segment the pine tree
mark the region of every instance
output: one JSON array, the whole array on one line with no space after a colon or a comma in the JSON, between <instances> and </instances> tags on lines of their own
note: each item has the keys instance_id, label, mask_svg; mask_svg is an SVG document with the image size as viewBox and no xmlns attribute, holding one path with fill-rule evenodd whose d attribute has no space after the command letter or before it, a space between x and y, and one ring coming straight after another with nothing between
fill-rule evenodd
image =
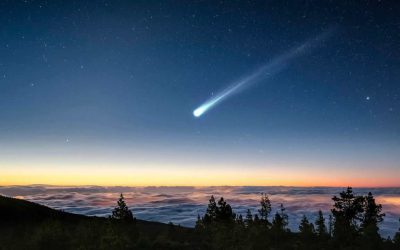
<instances>
[{"instance_id":1,"label":"pine tree","mask_svg":"<svg viewBox=\"0 0 400 250\"><path fill-rule=\"evenodd\" d=\"M285 231L288 224L288 216L285 212L286 209L284 208L283 204L280 204L280 208L279 211L277 211L273 220L272 225L274 228L283 231Z\"/></svg>"},{"instance_id":2,"label":"pine tree","mask_svg":"<svg viewBox=\"0 0 400 250\"><path fill-rule=\"evenodd\" d=\"M247 227L250 227L253 223L253 217L250 209L248 209L246 214L245 223Z\"/></svg>"},{"instance_id":3,"label":"pine tree","mask_svg":"<svg viewBox=\"0 0 400 250\"><path fill-rule=\"evenodd\" d=\"M260 224L260 220L258 214L255 214L254 216L254 220L253 221L255 225L259 225Z\"/></svg>"},{"instance_id":4,"label":"pine tree","mask_svg":"<svg viewBox=\"0 0 400 250\"><path fill-rule=\"evenodd\" d=\"M268 196L266 194L262 193L261 195L260 206L261 204L261 209L258 210L260 217L261 222L265 223L267 225L269 224L268 219L269 214L271 213L271 203Z\"/></svg>"},{"instance_id":5,"label":"pine tree","mask_svg":"<svg viewBox=\"0 0 400 250\"><path fill-rule=\"evenodd\" d=\"M329 218L328 227L329 225L328 232L329 236L332 237L333 235L333 218L331 214L330 213Z\"/></svg>"},{"instance_id":6,"label":"pine tree","mask_svg":"<svg viewBox=\"0 0 400 250\"><path fill-rule=\"evenodd\" d=\"M214 197L213 194L209 200L209 203L207 208L206 213L204 216L203 220L206 225L210 224L213 222L215 222L217 215L217 205Z\"/></svg>"},{"instance_id":7,"label":"pine tree","mask_svg":"<svg viewBox=\"0 0 400 250\"><path fill-rule=\"evenodd\" d=\"M310 223L305 215L303 215L303 217L299 226L299 230L302 235L305 236L310 236L314 234L315 233L314 226L312 223Z\"/></svg>"},{"instance_id":8,"label":"pine tree","mask_svg":"<svg viewBox=\"0 0 400 250\"><path fill-rule=\"evenodd\" d=\"M327 234L327 231L325 223L325 219L321 210L318 211L318 216L315 222L316 227L316 231L317 235L321 237Z\"/></svg>"},{"instance_id":9,"label":"pine tree","mask_svg":"<svg viewBox=\"0 0 400 250\"><path fill-rule=\"evenodd\" d=\"M241 214L238 214L240 215L236 217L236 222L239 226L244 227L245 225L245 223Z\"/></svg>"},{"instance_id":10,"label":"pine tree","mask_svg":"<svg viewBox=\"0 0 400 250\"><path fill-rule=\"evenodd\" d=\"M134 221L134 218L131 211L129 209L125 202L123 194L121 192L120 197L117 202L117 205L112 212L112 214L111 218L114 219L128 221Z\"/></svg>"},{"instance_id":11,"label":"pine tree","mask_svg":"<svg viewBox=\"0 0 400 250\"><path fill-rule=\"evenodd\" d=\"M335 196L331 199L334 201L334 208L331 210L334 218L334 223L333 234L334 238L339 244L344 245L348 245L354 243L354 240L357 236L359 231L358 228L358 222L362 220L362 215L364 211L364 196L355 196L350 186L346 190L340 193L340 197Z\"/></svg>"},{"instance_id":12,"label":"pine tree","mask_svg":"<svg viewBox=\"0 0 400 250\"><path fill-rule=\"evenodd\" d=\"M381 213L382 209L382 205L380 204L377 205L373 196L371 192L369 192L367 196L365 198L364 210L364 214L361 226L364 234L368 235L370 237L379 237L379 233L378 232L379 230L378 223L382 222L385 215L385 214Z\"/></svg>"},{"instance_id":13,"label":"pine tree","mask_svg":"<svg viewBox=\"0 0 400 250\"><path fill-rule=\"evenodd\" d=\"M231 207L224 199L222 196L218 202L218 206L216 212L216 219L221 222L233 222L236 216Z\"/></svg>"},{"instance_id":14,"label":"pine tree","mask_svg":"<svg viewBox=\"0 0 400 250\"><path fill-rule=\"evenodd\" d=\"M199 214L198 215L197 220L195 224L195 228L196 230L200 230L204 228L203 219L201 218Z\"/></svg>"}]
</instances>

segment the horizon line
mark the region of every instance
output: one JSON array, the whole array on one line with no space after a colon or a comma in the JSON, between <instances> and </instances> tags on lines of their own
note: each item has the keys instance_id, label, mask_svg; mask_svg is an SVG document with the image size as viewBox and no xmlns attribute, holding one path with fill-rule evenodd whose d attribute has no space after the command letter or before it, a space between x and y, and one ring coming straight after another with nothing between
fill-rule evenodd
<instances>
[{"instance_id":1,"label":"horizon line","mask_svg":"<svg viewBox=\"0 0 400 250\"><path fill-rule=\"evenodd\" d=\"M27 184L1 184L0 182L0 187L23 187L36 186L59 187L135 187L139 188L154 187L208 187L276 187L299 188L346 188L348 187L361 189L362 188L400 188L400 184L399 186L359 186L347 185L339 186L331 185L333 186L325 185L322 186L318 185L312 185L308 186L304 185L110 185L88 184L78 184L74 185L74 184L65 185L37 183Z\"/></svg>"}]
</instances>

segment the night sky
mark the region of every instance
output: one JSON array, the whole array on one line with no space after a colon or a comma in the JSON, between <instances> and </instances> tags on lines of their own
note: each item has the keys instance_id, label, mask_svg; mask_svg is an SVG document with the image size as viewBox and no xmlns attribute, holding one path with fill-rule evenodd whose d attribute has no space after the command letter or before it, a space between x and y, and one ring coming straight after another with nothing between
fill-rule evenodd
<instances>
[{"instance_id":1,"label":"night sky","mask_svg":"<svg viewBox=\"0 0 400 250\"><path fill-rule=\"evenodd\" d=\"M223 1L21 1L0 1L0 184L35 184L169 185L253 185L398 186L400 181L400 3L396 1L320 1ZM279 71L233 94L200 117L195 117L192 112L208 99L285 53L324 33L330 34L287 62Z\"/></svg>"}]
</instances>

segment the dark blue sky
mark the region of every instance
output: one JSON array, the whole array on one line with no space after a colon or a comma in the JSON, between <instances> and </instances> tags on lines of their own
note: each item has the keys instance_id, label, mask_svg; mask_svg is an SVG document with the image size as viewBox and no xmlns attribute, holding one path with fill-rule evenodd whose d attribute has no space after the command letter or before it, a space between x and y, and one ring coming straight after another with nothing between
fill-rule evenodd
<instances>
[{"instance_id":1,"label":"dark blue sky","mask_svg":"<svg viewBox=\"0 0 400 250\"><path fill-rule=\"evenodd\" d=\"M13 1L0 2L0 148L4 148L0 165L10 168L43 165L68 167L77 164L94 166L99 162L108 162L114 169L121 165L131 169L140 169L148 165L160 167L172 165L176 168L201 168L198 163L217 168L232 164L236 168L248 167L255 171L266 171L273 166L301 169L305 171L353 168L355 174L366 167L372 172L365 179L374 177L378 168L387 171L385 177L400 178L400 4L395 1L271 1L192 1ZM226 100L200 118L193 117L192 111L210 97L277 56L330 29L336 30L315 49L291 61L290 65L266 81L261 81Z\"/></svg>"}]
</instances>

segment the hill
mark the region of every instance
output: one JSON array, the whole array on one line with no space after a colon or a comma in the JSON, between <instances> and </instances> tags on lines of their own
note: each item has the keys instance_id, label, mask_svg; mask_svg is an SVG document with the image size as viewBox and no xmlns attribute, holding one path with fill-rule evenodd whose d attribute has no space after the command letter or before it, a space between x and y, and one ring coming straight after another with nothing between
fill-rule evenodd
<instances>
[{"instance_id":1,"label":"hill","mask_svg":"<svg viewBox=\"0 0 400 250\"><path fill-rule=\"evenodd\" d=\"M92 217L64 212L31 202L24 200L0 196L0 249L95 249L193 249L194 236L193 229L185 228L170 224L137 220L131 223L111 220L107 218L97 217Z\"/></svg>"}]
</instances>

